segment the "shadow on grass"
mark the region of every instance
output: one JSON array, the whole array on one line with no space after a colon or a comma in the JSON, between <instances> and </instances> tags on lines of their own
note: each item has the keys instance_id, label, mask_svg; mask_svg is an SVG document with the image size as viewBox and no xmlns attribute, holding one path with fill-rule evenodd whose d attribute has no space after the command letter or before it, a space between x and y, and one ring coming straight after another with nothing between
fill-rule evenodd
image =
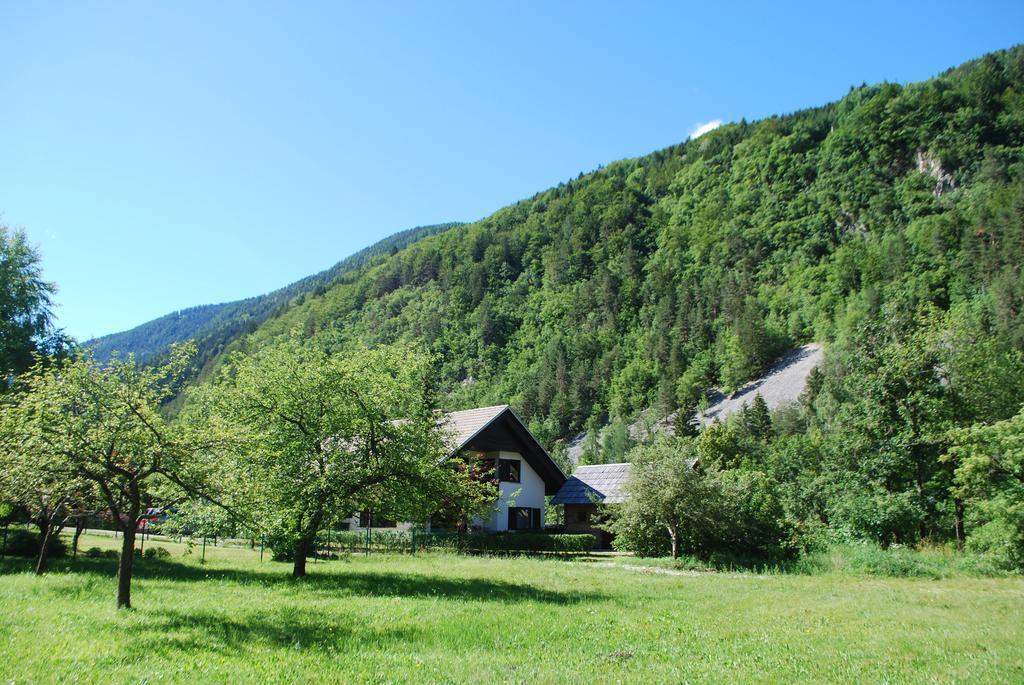
<instances>
[{"instance_id":1,"label":"shadow on grass","mask_svg":"<svg viewBox=\"0 0 1024 685\"><path fill-rule=\"evenodd\" d=\"M311 608L282 607L252 611L234 609L221 613L211 611L189 612L171 609L145 609L147 632L156 637L152 640L141 640L119 645L119 656L134 660L144 660L156 655L173 659L204 652L236 657L241 652L263 651L285 648L319 651L325 653L345 653L360 648L379 648L392 644L416 641L421 632L414 626L373 626L340 612L327 613Z\"/></svg>"},{"instance_id":2,"label":"shadow on grass","mask_svg":"<svg viewBox=\"0 0 1024 685\"><path fill-rule=\"evenodd\" d=\"M160 559L136 559L134 578L139 579L166 580L185 583L215 581L278 588L294 589L299 593L313 593L336 597L441 597L465 601L532 602L566 605L603 599L602 594L591 592L550 590L512 581L474 577L465 578L381 571L367 571L345 567L318 573L314 571L304 579L294 579L289 575L290 567L282 564L271 564L266 571L230 568L214 568ZM76 559L53 559L49 573L93 574L114 577L117 571L117 559L80 557ZM0 559L0 575L31 571L31 561L24 559ZM60 593L61 587L55 587L52 591Z\"/></svg>"}]
</instances>

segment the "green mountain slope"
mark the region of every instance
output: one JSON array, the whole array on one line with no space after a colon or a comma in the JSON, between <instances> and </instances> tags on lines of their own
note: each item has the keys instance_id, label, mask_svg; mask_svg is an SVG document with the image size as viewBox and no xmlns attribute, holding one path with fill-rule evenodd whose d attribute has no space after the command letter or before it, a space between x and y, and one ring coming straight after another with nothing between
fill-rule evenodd
<instances>
[{"instance_id":1,"label":"green mountain slope","mask_svg":"<svg viewBox=\"0 0 1024 685\"><path fill-rule=\"evenodd\" d=\"M357 252L328 269L267 294L232 302L194 307L169 314L126 331L103 336L84 343L100 360L108 360L114 353L133 354L143 362L163 354L172 343L195 339L200 347L200 362L204 363L239 336L250 333L268 319L283 312L287 307L300 303L304 297L323 293L336 282L367 266L375 259L401 249L425 237L434 235L461 224L450 223L438 225L417 227L399 232Z\"/></svg>"},{"instance_id":2,"label":"green mountain slope","mask_svg":"<svg viewBox=\"0 0 1024 685\"><path fill-rule=\"evenodd\" d=\"M780 352L811 340L828 344L852 338L875 321L908 332L923 309L969 306L987 334L1019 349L1024 340L1024 279L1024 49L1017 47L969 63L924 83L863 86L830 105L751 123L731 123L701 137L638 159L620 161L505 208L480 221L421 240L316 294L295 302L234 346L240 349L261 345L297 330L332 346L413 338L441 356L440 374L451 408L509 402L546 442L652 407L662 412L693 408L709 384L732 389L765 368Z\"/></svg>"},{"instance_id":3,"label":"green mountain slope","mask_svg":"<svg viewBox=\"0 0 1024 685\"><path fill-rule=\"evenodd\" d=\"M834 348L875 325L908 334L929 305L941 311L969 304L984 335L1019 349L1024 339L1020 312L1024 306L1024 50L1020 46L978 59L924 83L862 86L831 105L752 123L738 122L640 159L622 161L544 191L477 222L447 230L401 249L325 290L294 301L230 348L257 346L298 331L336 349L349 343L416 339L440 355L439 375L451 408L509 401L548 442L652 408L662 413L692 409L710 384L730 389L757 375L782 351L813 340Z\"/></svg>"}]
</instances>

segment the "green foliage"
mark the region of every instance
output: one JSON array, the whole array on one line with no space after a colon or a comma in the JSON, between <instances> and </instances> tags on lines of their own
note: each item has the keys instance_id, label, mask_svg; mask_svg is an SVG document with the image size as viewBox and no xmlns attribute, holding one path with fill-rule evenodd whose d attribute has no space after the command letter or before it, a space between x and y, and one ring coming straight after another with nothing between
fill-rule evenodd
<instances>
[{"instance_id":1,"label":"green foliage","mask_svg":"<svg viewBox=\"0 0 1024 685\"><path fill-rule=\"evenodd\" d=\"M371 550L381 552L410 553L416 551L441 550L465 553L540 552L563 553L581 553L591 551L595 544L594 536L587 534L564 534L520 532L512 533L471 533L373 530L369 542ZM357 553L366 549L367 539L365 532L345 531L321 535L320 544L329 544L331 549L339 549L352 553Z\"/></svg>"},{"instance_id":2,"label":"green foliage","mask_svg":"<svg viewBox=\"0 0 1024 685\"><path fill-rule=\"evenodd\" d=\"M876 319L858 324L856 330L832 348L824 384L816 402L815 425L824 436L817 488L823 488L829 501L823 516L836 528L883 543L913 543L925 537L949 539L956 525L953 473L956 461L946 457L954 431L979 423L1006 419L1018 410L1024 393L1024 363L1021 353L986 327L985 317L963 304L945 313L931 306L905 312L895 301L883 308Z\"/></svg>"},{"instance_id":3,"label":"green foliage","mask_svg":"<svg viewBox=\"0 0 1024 685\"><path fill-rule=\"evenodd\" d=\"M676 385L676 395L677 405L681 408L689 410L691 414L698 406L702 399L706 397L707 390L713 386L715 377L712 356L710 350L704 350L692 360L686 370L680 377Z\"/></svg>"},{"instance_id":4,"label":"green foliage","mask_svg":"<svg viewBox=\"0 0 1024 685\"><path fill-rule=\"evenodd\" d=\"M40 552L41 541L40 536L37 532L21 528L9 528L6 532L6 541L5 554L11 556L37 558ZM66 555L66 547L63 541L58 538L50 542L49 557L60 557Z\"/></svg>"},{"instance_id":5,"label":"green foliage","mask_svg":"<svg viewBox=\"0 0 1024 685\"><path fill-rule=\"evenodd\" d=\"M928 305L944 310L966 303L977 309L990 334L1019 349L1024 342L1024 286L1019 271L1024 220L1024 135L1019 128L1024 50L1015 47L920 84L864 86L832 105L753 123L730 124L706 135L638 159L620 161L501 210L482 220L423 238L290 305L233 346L254 350L299 330L333 352L352 345L414 341L440 356L439 390L448 408L511 402L546 445L577 434L592 418L630 420L651 406L665 415L678 407L691 412L711 384L730 391L752 379L785 348L815 339L838 348L883 316L902 334L917 326L910 315ZM984 102L976 94L1005 88Z\"/></svg>"},{"instance_id":6,"label":"green foliage","mask_svg":"<svg viewBox=\"0 0 1024 685\"><path fill-rule=\"evenodd\" d=\"M753 440L762 441L769 440L774 434L774 429L770 412L762 395L758 392L749 406L744 405L739 417L740 423L747 437Z\"/></svg>"},{"instance_id":7,"label":"green foliage","mask_svg":"<svg viewBox=\"0 0 1024 685\"><path fill-rule=\"evenodd\" d=\"M496 533L494 534L473 534L457 539L457 549L464 552L482 552L486 553L505 552L534 552L579 553L591 551L596 543L593 535L585 534L523 533ZM454 534L434 534L440 546L443 547ZM429 536L426 543L430 544Z\"/></svg>"},{"instance_id":8,"label":"green foliage","mask_svg":"<svg viewBox=\"0 0 1024 685\"><path fill-rule=\"evenodd\" d=\"M916 549L900 546L882 547L876 543L865 541L835 544L824 549L803 555L791 568L795 573L864 575L884 577L919 578L939 579L967 575L1001 575L996 567L974 557L959 554L949 547L931 547Z\"/></svg>"},{"instance_id":9,"label":"green foliage","mask_svg":"<svg viewBox=\"0 0 1024 685\"><path fill-rule=\"evenodd\" d=\"M629 486L630 499L620 507L611 528L617 535L615 543L618 548L644 555L664 553L665 533L673 559L685 553L704 558L723 553L766 559L781 559L788 555L791 535L776 484L762 472L743 469L724 469L700 461L698 448L694 441L687 439L673 439L638 448L630 456L632 474Z\"/></svg>"},{"instance_id":10,"label":"green foliage","mask_svg":"<svg viewBox=\"0 0 1024 685\"><path fill-rule=\"evenodd\" d=\"M159 524L160 534L196 537L225 537L235 534L245 524L222 507L204 499L194 499L177 504L169 514L166 520Z\"/></svg>"},{"instance_id":11,"label":"green foliage","mask_svg":"<svg viewBox=\"0 0 1024 685\"><path fill-rule=\"evenodd\" d=\"M451 456L434 404L432 358L409 345L383 346L330 356L320 349L293 337L247 356L235 355L214 384L199 393L184 421L205 431L229 437L220 467L221 487L232 506L263 532L276 556L294 555L294 575L305 575L305 558L311 551L318 531L335 519L367 508L396 519L424 522L444 507L473 512L493 495L493 488L474 478L461 460Z\"/></svg>"},{"instance_id":12,"label":"green foliage","mask_svg":"<svg viewBox=\"0 0 1024 685\"><path fill-rule=\"evenodd\" d=\"M951 455L959 464L955 476L958 492L965 500L973 527L967 539L968 549L980 554L1002 568L1024 570L1024 409L1011 418L988 425L980 425L961 430L957 433Z\"/></svg>"},{"instance_id":13,"label":"green foliage","mask_svg":"<svg viewBox=\"0 0 1024 685\"><path fill-rule=\"evenodd\" d=\"M165 366L143 369L128 361L102 366L89 356L48 365L39 363L21 378L22 392L0 407L0 435L3 439L4 472L23 501L49 498L56 488L64 498L100 498L119 526L132 532L146 505L169 487L185 482L193 466L189 461L191 452L177 427L169 425L159 413L160 403L170 395L175 381L187 369L192 349L188 346L174 349L172 360Z\"/></svg>"},{"instance_id":14,"label":"green foliage","mask_svg":"<svg viewBox=\"0 0 1024 685\"><path fill-rule=\"evenodd\" d=\"M615 419L599 435L600 441L598 449L594 452L584 453L583 463L597 464L602 463L619 463L626 461L628 452L635 444L629 433L629 426L622 419Z\"/></svg>"},{"instance_id":15,"label":"green foliage","mask_svg":"<svg viewBox=\"0 0 1024 685\"><path fill-rule=\"evenodd\" d=\"M666 526L657 524L645 516L630 511L625 515L614 516L608 527L615 535L611 545L618 551L630 552L640 557L662 557L669 556L672 552L672 539ZM677 549L677 559L680 554Z\"/></svg>"},{"instance_id":16,"label":"green foliage","mask_svg":"<svg viewBox=\"0 0 1024 685\"><path fill-rule=\"evenodd\" d=\"M161 403L172 394L175 383L185 372L194 349L189 345L172 348L170 362L160 367L139 368L131 360L112 362L104 367L89 356L46 364L42 360L19 378L20 392L0 407L0 435L5 479L9 479L23 504L36 510L33 515L51 530L59 529L69 512L100 502L124 537L118 572L118 607L130 608L133 548L137 525L153 501L169 499L183 491L200 489L206 472L197 454L209 447L181 426L168 424L159 411ZM46 557L41 555L36 573L42 573Z\"/></svg>"},{"instance_id":17,"label":"green foliage","mask_svg":"<svg viewBox=\"0 0 1024 685\"><path fill-rule=\"evenodd\" d=\"M710 385L730 393L760 373L785 349L812 340L826 344L826 361L799 406L770 415L758 400L736 419L704 428L696 438L635 451L650 482L643 509L625 511L620 534L627 547L652 550L674 538L677 553L786 555L794 548L819 550L838 541L869 540L884 547L967 537L967 545L1013 567L1020 530L1013 482L980 461L1002 443L982 432L1019 414L1024 393L1024 89L1024 46L974 61L921 84L863 86L832 105L751 123L740 122L642 158L623 160L543 192L483 219L403 243L280 303L271 316L235 317L200 343L204 373L217 379L174 428L185 436L216 435L209 453L229 453L219 480L237 506L286 550L365 504L394 518L422 519L439 498L446 509L467 512L485 499L430 469L410 454L440 454L423 408L511 403L546 446L588 430L585 460L621 461L632 446L628 426L640 416L688 415L706 402ZM397 464L404 484L420 478L424 486L387 488L369 480L373 458ZM350 464L342 445L357 445L368 463ZM411 445L422 445L392 460L391 446ZM699 469L680 468L681 455L698 459Z\"/></svg>"},{"instance_id":18,"label":"green foliage","mask_svg":"<svg viewBox=\"0 0 1024 685\"><path fill-rule=\"evenodd\" d=\"M43 280L37 251L28 241L26 234L21 230L12 231L0 223L0 375L4 380L0 388L6 392L12 376L27 370L35 361L35 355L63 355L70 341L53 326L51 307L52 297L56 290L53 284Z\"/></svg>"}]
</instances>

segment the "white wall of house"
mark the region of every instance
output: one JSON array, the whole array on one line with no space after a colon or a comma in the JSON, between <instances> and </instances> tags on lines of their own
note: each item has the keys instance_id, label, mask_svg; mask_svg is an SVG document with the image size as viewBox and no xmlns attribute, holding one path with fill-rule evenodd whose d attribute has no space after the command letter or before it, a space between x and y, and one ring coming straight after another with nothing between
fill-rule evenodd
<instances>
[{"instance_id":1,"label":"white wall of house","mask_svg":"<svg viewBox=\"0 0 1024 685\"><path fill-rule=\"evenodd\" d=\"M495 510L491 515L489 519L483 522L483 527L488 530L495 531L508 531L508 506L540 508L541 526L544 526L545 485L543 480L518 452L502 451L498 454L501 459L514 459L520 461L520 483L500 482L499 487L500 495Z\"/></svg>"},{"instance_id":2,"label":"white wall of house","mask_svg":"<svg viewBox=\"0 0 1024 685\"><path fill-rule=\"evenodd\" d=\"M500 459L510 459L519 461L520 483L499 482L499 498L490 514L482 519L476 519L474 523L489 531L508 531L508 513L509 507L539 508L542 528L544 524L545 498L545 482L518 452L502 451L497 454ZM342 527L351 530L366 531L359 524L359 516L357 514L342 521ZM407 522L398 522L397 526L379 529L404 531L411 529L414 524ZM379 530L375 524L374 530ZM492 457L494 452L487 455Z\"/></svg>"},{"instance_id":3,"label":"white wall of house","mask_svg":"<svg viewBox=\"0 0 1024 685\"><path fill-rule=\"evenodd\" d=\"M348 518L341 520L340 525L341 529L345 530L360 531L366 531L365 527L360 527L360 516L356 514ZM406 531L412 529L415 524L411 522L397 522L396 526L381 527L375 524L372 528L374 530L391 530Z\"/></svg>"}]
</instances>

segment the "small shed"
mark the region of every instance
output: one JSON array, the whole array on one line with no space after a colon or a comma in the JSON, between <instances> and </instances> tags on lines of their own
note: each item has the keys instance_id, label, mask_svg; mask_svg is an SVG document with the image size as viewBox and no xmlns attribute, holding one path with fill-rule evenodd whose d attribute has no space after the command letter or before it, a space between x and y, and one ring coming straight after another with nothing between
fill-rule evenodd
<instances>
[{"instance_id":1,"label":"small shed","mask_svg":"<svg viewBox=\"0 0 1024 685\"><path fill-rule=\"evenodd\" d=\"M577 533L589 533L595 535L599 547L606 548L610 546L612 534L597 527L602 523L599 505L623 503L627 498L626 486L631 473L631 464L627 463L581 465L566 481L551 500L552 505L562 505L564 508L566 532Z\"/></svg>"}]
</instances>

